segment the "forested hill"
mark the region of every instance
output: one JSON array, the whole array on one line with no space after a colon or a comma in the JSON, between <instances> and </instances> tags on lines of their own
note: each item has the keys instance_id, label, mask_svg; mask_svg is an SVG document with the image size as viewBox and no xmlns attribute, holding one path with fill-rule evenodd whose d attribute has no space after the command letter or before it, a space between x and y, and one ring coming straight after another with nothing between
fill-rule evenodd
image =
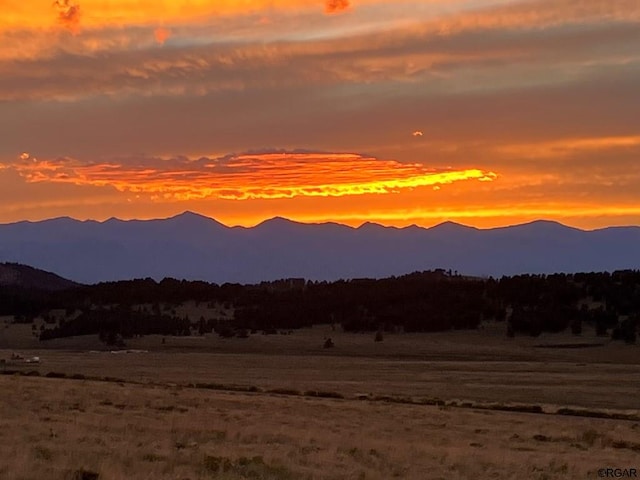
<instances>
[{"instance_id":1,"label":"forested hill","mask_svg":"<svg viewBox=\"0 0 640 480\"><path fill-rule=\"evenodd\" d=\"M203 334L214 330L224 336L245 335L252 331L272 332L278 329L294 329L317 324L340 324L346 331L442 331L452 329L476 329L483 320L504 321L508 334L538 335L543 332L557 332L569 329L578 335L585 323L594 325L598 333L634 342L640 312L640 271L635 270L601 273L530 275L486 279L465 277L441 270L380 279L361 279L331 282L313 282L300 279L289 279L252 285L226 284L222 285L166 279L159 282L149 279L105 283L89 286L80 286L56 292L0 287L0 315L14 315L18 321L30 323L37 317L51 320L49 313L55 309L67 313L41 332L41 339L97 333L123 336L154 334L175 335ZM193 301L209 305L224 305L230 316L190 318L177 313L177 307L187 301Z\"/></svg>"},{"instance_id":2,"label":"forested hill","mask_svg":"<svg viewBox=\"0 0 640 480\"><path fill-rule=\"evenodd\" d=\"M14 263L0 263L0 287L13 287L51 291L56 291L68 289L78 285L78 284L52 273L41 270L25 265Z\"/></svg>"}]
</instances>

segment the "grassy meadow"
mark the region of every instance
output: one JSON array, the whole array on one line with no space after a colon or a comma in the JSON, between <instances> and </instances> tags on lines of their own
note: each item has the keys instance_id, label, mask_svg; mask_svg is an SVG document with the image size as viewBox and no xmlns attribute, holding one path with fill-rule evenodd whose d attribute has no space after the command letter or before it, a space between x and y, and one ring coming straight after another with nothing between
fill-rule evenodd
<instances>
[{"instance_id":1,"label":"grassy meadow","mask_svg":"<svg viewBox=\"0 0 640 480\"><path fill-rule=\"evenodd\" d=\"M640 468L640 347L601 339L586 330L580 338L566 334L505 338L503 325L493 324L476 331L423 334L386 334L382 342L373 342L373 335L349 334L324 326L283 335L252 335L247 339L217 337L146 337L127 340L128 353L112 353L93 336L37 342L28 325L9 325L0 332L0 358L9 358L12 352L41 357L41 364L3 368L40 375L0 375L0 478L5 479L338 479L535 479L596 478L599 467ZM330 336L336 347L324 350L322 341Z\"/></svg>"},{"instance_id":2,"label":"grassy meadow","mask_svg":"<svg viewBox=\"0 0 640 480\"><path fill-rule=\"evenodd\" d=\"M3 417L0 432L2 449L0 476L9 479L63 479L76 477L78 471L93 472L108 479L235 479L252 478L275 479L441 479L460 478L533 479L596 478L597 469L608 466L631 466L638 457L639 424L634 422L359 401L284 396L273 394L234 393L181 388L10 376L0 377Z\"/></svg>"}]
</instances>

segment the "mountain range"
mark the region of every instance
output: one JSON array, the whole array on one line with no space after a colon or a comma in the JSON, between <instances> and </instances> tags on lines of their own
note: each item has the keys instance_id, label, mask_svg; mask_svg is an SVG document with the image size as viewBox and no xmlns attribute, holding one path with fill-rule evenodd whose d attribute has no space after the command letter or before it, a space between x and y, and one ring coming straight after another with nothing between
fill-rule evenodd
<instances>
[{"instance_id":1,"label":"mountain range","mask_svg":"<svg viewBox=\"0 0 640 480\"><path fill-rule=\"evenodd\" d=\"M523 273L541 273L599 271L640 268L640 227L615 227L586 231L546 220L501 228L481 229L448 222L429 228L414 226L398 228L366 223L357 228L334 223L307 224L276 217L252 227L228 227L210 218L190 212L166 219L125 221L113 218L105 221L80 221L65 217L35 222L26 221L0 225L0 262L11 262L31 265L83 283L151 277L158 280L167 277L215 282L257 283L261 281L297 277L318 280L333 280L344 278L383 277L439 268L454 270L466 275L495 277Z\"/></svg>"}]
</instances>

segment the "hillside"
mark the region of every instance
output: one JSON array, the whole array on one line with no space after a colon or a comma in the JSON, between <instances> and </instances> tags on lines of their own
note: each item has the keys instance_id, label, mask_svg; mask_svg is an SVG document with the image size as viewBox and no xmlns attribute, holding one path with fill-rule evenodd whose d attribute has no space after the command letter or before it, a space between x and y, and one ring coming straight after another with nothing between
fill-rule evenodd
<instances>
[{"instance_id":1,"label":"hillside","mask_svg":"<svg viewBox=\"0 0 640 480\"><path fill-rule=\"evenodd\" d=\"M79 285L74 282L61 277L53 273L41 270L25 265L13 263L0 263L0 286L5 287L17 287L31 289L50 291L56 291L63 290Z\"/></svg>"}]
</instances>

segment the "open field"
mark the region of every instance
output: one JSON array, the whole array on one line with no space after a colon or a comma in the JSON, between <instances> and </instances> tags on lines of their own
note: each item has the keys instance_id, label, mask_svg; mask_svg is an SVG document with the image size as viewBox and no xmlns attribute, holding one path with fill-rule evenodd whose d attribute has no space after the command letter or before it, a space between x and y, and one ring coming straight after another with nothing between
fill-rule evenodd
<instances>
[{"instance_id":1,"label":"open field","mask_svg":"<svg viewBox=\"0 0 640 480\"><path fill-rule=\"evenodd\" d=\"M438 398L446 400L531 403L556 406L575 406L595 408L640 409L637 393L640 389L640 346L607 341L586 333L581 338L563 334L506 339L500 326L489 326L483 330L424 334L386 335L383 342L374 343L372 335L349 334L322 327L298 331L290 335L253 335L247 339L222 339L215 335L200 337L167 337L162 345L162 337L154 336L128 340L128 348L148 350L148 353L112 354L94 337L62 339L41 343L23 334L24 355L41 357L40 373L59 372L100 377L109 376L140 382L171 383L212 383L254 386L264 389L280 388L334 391L346 395L364 394ZM537 345L555 345L571 343L589 344L603 342L604 346L585 348L538 348ZM323 339L330 336L337 346L331 349L322 349ZM12 350L0 350L0 358L7 358ZM26 330L28 326L12 325L9 330ZM15 333L4 333L5 339L10 335L20 336ZM0 334L0 347L6 347Z\"/></svg>"},{"instance_id":2,"label":"open field","mask_svg":"<svg viewBox=\"0 0 640 480\"><path fill-rule=\"evenodd\" d=\"M20 368L38 371L42 377L0 376L1 446L0 479L69 479L80 467L100 473L100 479L175 479L224 478L306 479L597 478L598 467L640 468L640 421L555 415L558 409L567 408L640 418L640 347L599 339L587 333L581 337L554 335L506 339L499 325L472 332L386 335L383 342L374 343L372 335L346 334L324 326L287 335L253 335L247 339L222 339L216 336L167 338L152 336L126 341L128 348L147 352L112 354L93 337L62 339L39 344L24 326L12 325L0 335L0 358L8 358L15 349L6 348L12 342L22 345L21 354L41 357L41 364ZM508 406L539 406L547 415L491 410L475 407ZM578 343L604 345L584 348L539 348ZM344 398L314 398L308 391L333 394ZM50 371L80 379L42 378ZM331 336L337 347L323 350L323 338ZM82 379L112 377L106 383ZM256 393L233 391L252 388Z\"/></svg>"},{"instance_id":3,"label":"open field","mask_svg":"<svg viewBox=\"0 0 640 480\"><path fill-rule=\"evenodd\" d=\"M638 462L639 425L633 422L356 401L297 397L57 379L4 376L0 378L0 397L2 401L0 476L9 480L68 479L78 470L93 471L105 479L299 479L447 479L456 478L533 479L598 478L597 469L609 466L634 467Z\"/></svg>"}]
</instances>

